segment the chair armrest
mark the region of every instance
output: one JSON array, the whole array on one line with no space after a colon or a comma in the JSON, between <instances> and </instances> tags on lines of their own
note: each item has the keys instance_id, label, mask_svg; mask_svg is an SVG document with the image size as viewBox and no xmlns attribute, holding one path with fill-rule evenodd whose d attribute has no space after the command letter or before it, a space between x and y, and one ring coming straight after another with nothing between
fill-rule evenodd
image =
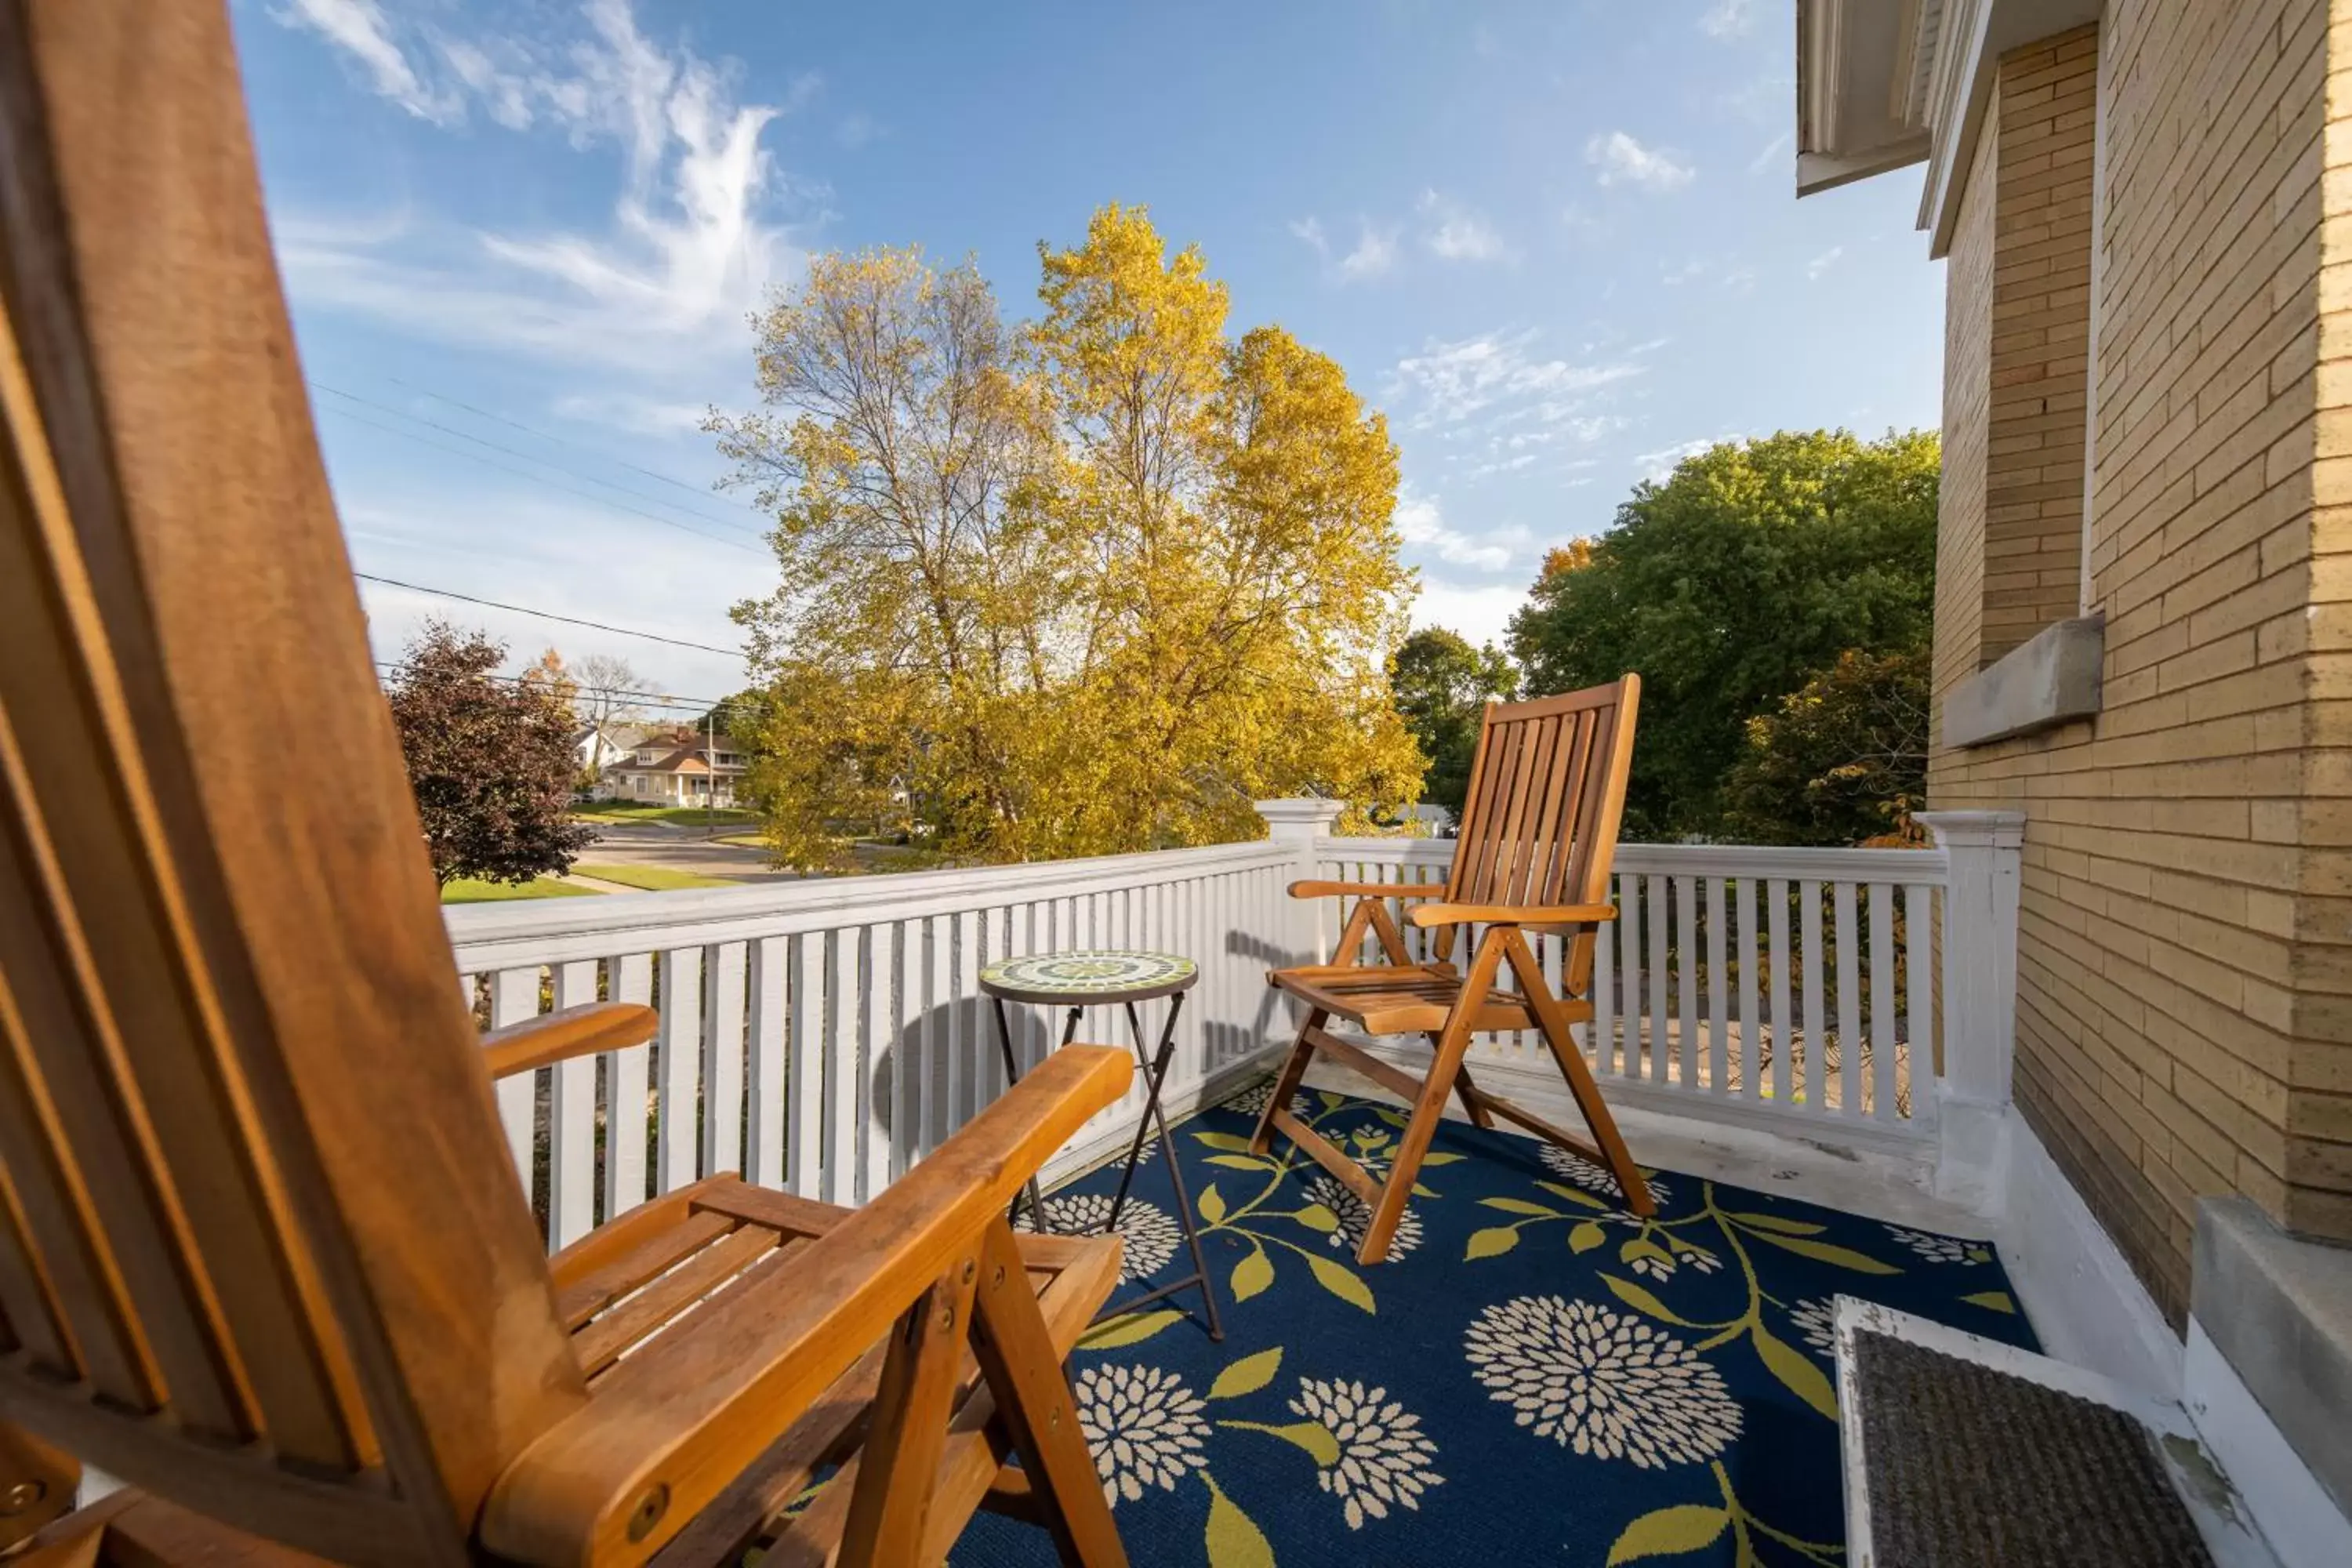
<instances>
[{"instance_id":1,"label":"chair armrest","mask_svg":"<svg viewBox=\"0 0 2352 1568\"><path fill-rule=\"evenodd\" d=\"M1433 899L1442 897L1445 889L1444 883L1355 883L1306 879L1291 882L1286 889L1290 896L1298 899L1309 899L1331 896L1391 897L1404 899Z\"/></svg>"},{"instance_id":2,"label":"chair armrest","mask_svg":"<svg viewBox=\"0 0 2352 1568\"><path fill-rule=\"evenodd\" d=\"M1056 1051L904 1176L793 1255L792 1267L731 1290L606 1373L589 1402L538 1436L498 1479L479 1517L478 1544L501 1558L533 1563L638 1563L652 1556L812 1406L958 1258L969 1257L1028 1180L1087 1120L1126 1093L1135 1070L1126 1051L1076 1044ZM633 1536L632 1515L643 1503L654 1513Z\"/></svg>"},{"instance_id":3,"label":"chair armrest","mask_svg":"<svg viewBox=\"0 0 2352 1568\"><path fill-rule=\"evenodd\" d=\"M1605 904L1565 906L1476 905L1440 903L1407 910L1407 918L1412 925L1424 928L1474 923L1526 926L1588 924L1617 919L1616 907Z\"/></svg>"},{"instance_id":4,"label":"chair armrest","mask_svg":"<svg viewBox=\"0 0 2352 1568\"><path fill-rule=\"evenodd\" d=\"M577 1005L484 1034L481 1038L490 1074L494 1079L582 1056L643 1044L653 1038L660 1024L657 1011L641 1004L607 1002Z\"/></svg>"}]
</instances>

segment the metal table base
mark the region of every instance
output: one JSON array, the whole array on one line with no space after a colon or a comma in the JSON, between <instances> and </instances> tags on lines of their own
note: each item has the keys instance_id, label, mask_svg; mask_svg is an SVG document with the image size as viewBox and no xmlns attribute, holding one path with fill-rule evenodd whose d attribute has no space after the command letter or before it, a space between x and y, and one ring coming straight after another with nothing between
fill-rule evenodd
<instances>
[{"instance_id":1,"label":"metal table base","mask_svg":"<svg viewBox=\"0 0 2352 1568\"><path fill-rule=\"evenodd\" d=\"M1196 1218L1161 1102L1162 1086L1171 1061L1176 1027L1185 996L1181 991L1171 996L1169 1013L1156 1049L1148 1047L1141 1019L1133 1000L1123 1003L1147 1090L1147 1103L1128 1154L1106 1226L1106 1234L1116 1234L1146 1141L1156 1128L1161 1154L1170 1176L1180 1227L1184 1235L1193 1266L1192 1273L1135 1297L1107 1304L1099 1317L1119 1316L1192 1288L1201 1291L1211 1340L1221 1342L1223 1336L1218 1305L1207 1268ZM1012 1042L1004 998L993 997L1003 1063L1009 1083L1018 1081L1020 1073ZM1033 1177L1024 1193L1037 1233L1052 1233L1037 1184ZM1060 1044L1066 1047L1074 1038L1085 1009L1071 1005ZM1016 1215L1023 1197L1016 1196L1012 1209Z\"/></svg>"}]
</instances>

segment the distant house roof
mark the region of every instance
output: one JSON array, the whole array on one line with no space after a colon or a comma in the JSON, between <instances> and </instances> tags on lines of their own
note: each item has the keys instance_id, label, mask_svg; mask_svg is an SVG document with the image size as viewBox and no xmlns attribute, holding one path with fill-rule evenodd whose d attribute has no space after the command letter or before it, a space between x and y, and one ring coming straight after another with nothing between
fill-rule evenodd
<instances>
[{"instance_id":1,"label":"distant house roof","mask_svg":"<svg viewBox=\"0 0 2352 1568\"><path fill-rule=\"evenodd\" d=\"M740 773L745 770L740 763L713 764L707 752L740 752L740 748L732 737L722 734L713 738L690 730L679 729L664 731L648 731L631 745L632 752L652 749L662 752L654 761L644 763L627 760L616 765L614 771L625 773L702 774Z\"/></svg>"}]
</instances>

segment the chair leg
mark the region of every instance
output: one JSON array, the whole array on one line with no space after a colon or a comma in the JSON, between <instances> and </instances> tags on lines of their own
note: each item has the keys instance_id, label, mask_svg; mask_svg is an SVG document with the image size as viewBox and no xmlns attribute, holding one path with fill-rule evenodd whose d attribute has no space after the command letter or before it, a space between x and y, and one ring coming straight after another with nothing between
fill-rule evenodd
<instances>
[{"instance_id":1,"label":"chair leg","mask_svg":"<svg viewBox=\"0 0 2352 1568\"><path fill-rule=\"evenodd\" d=\"M1433 1063L1402 1138L1357 1254L1359 1262L1368 1266L1383 1260L1410 1198L1421 1164L1443 1117L1445 1101L1453 1094L1462 1060L1471 1040L1478 1004L1493 983L1502 957L1502 928L1490 928L1478 948L1438 1041Z\"/></svg>"},{"instance_id":2,"label":"chair leg","mask_svg":"<svg viewBox=\"0 0 2352 1568\"><path fill-rule=\"evenodd\" d=\"M1008 1223L1000 1216L990 1221L982 1245L972 1348L1013 1448L1019 1457L1036 1508L1064 1564L1077 1568L1126 1568L1126 1556L1077 1417L1067 1376L1057 1357Z\"/></svg>"},{"instance_id":3,"label":"chair leg","mask_svg":"<svg viewBox=\"0 0 2352 1568\"><path fill-rule=\"evenodd\" d=\"M1493 1117L1476 1093L1476 1088L1465 1062L1457 1067L1455 1083L1465 1114L1475 1127L1491 1131L1495 1125ZM1442 1032L1432 1032L1429 1036L1433 1050L1442 1043Z\"/></svg>"},{"instance_id":4,"label":"chair leg","mask_svg":"<svg viewBox=\"0 0 2352 1568\"><path fill-rule=\"evenodd\" d=\"M1275 1114L1277 1108L1286 1107L1299 1086L1316 1051L1309 1036L1328 1020L1327 1009L1310 1009L1299 1029L1289 1057L1277 1075L1250 1144L1252 1152L1262 1155L1270 1152L1276 1131Z\"/></svg>"},{"instance_id":5,"label":"chair leg","mask_svg":"<svg viewBox=\"0 0 2352 1568\"><path fill-rule=\"evenodd\" d=\"M1655 1200L1635 1163L1580 1050L1576 1047L1564 1010L1550 990L1523 934L1512 928L1507 931L1505 950L1526 998L1536 1013L1538 1026L1599 1147L1633 1214L1644 1219L1655 1214Z\"/></svg>"},{"instance_id":6,"label":"chair leg","mask_svg":"<svg viewBox=\"0 0 2352 1568\"><path fill-rule=\"evenodd\" d=\"M974 1248L958 1260L894 1323L866 1437L859 1455L840 1557L849 1563L912 1563L918 1554L946 1439L970 1325L979 1260Z\"/></svg>"}]
</instances>

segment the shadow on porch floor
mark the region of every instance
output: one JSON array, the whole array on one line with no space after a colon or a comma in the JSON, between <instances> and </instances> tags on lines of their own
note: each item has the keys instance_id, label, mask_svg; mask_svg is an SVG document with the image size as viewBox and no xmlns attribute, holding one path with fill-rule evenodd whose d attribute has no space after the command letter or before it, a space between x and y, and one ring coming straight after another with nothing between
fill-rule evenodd
<instances>
[{"instance_id":1,"label":"shadow on porch floor","mask_svg":"<svg viewBox=\"0 0 2352 1568\"><path fill-rule=\"evenodd\" d=\"M1142 1568L1489 1563L1842 1563L1843 1507L1830 1344L1832 1297L1850 1293L2022 1346L2034 1342L1990 1244L1892 1225L1666 1170L1654 1181L1661 1213L1647 1225L1621 1214L1606 1173L1548 1145L1447 1123L1387 1263L1364 1269L1352 1258L1362 1205L1285 1143L1269 1161L1246 1152L1263 1084L1175 1129L1224 1315L1225 1342L1209 1341L1192 1292L1099 1326L1072 1361L1078 1408L1131 1561ZM1188 1268L1163 1162L1153 1152L1121 1223L1134 1281L1176 1278ZM1375 1170L1403 1121L1391 1106L1313 1088L1299 1094L1298 1113ZM1051 1564L1051 1544L1028 1526L982 1516L956 1548L954 1568ZM1066 1219L1100 1223L1117 1173L1101 1169L1047 1200Z\"/></svg>"}]
</instances>

